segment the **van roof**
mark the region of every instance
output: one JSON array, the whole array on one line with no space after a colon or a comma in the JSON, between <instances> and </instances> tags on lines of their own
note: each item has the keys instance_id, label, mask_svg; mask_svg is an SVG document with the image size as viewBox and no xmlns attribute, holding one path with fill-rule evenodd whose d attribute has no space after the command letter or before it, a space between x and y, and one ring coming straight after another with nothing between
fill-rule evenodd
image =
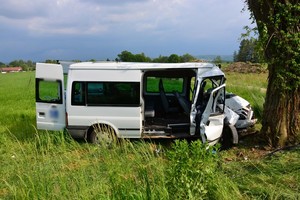
<instances>
[{"instance_id":1,"label":"van roof","mask_svg":"<svg viewBox=\"0 0 300 200\"><path fill-rule=\"evenodd\" d=\"M183 69L190 68L206 68L210 69L216 67L216 65L211 63L200 63L196 62L186 63L147 63L127 62L81 62L79 63L74 63L70 65L69 69L79 69L77 70L84 69L86 70L91 69L105 69L114 70L112 69L120 70L124 69L125 70L145 70L150 69L148 70L155 69L180 69L185 68Z\"/></svg>"},{"instance_id":2,"label":"van roof","mask_svg":"<svg viewBox=\"0 0 300 200\"><path fill-rule=\"evenodd\" d=\"M78 63L62 62L61 63L64 69L64 73L68 73L69 70L147 70L151 71L152 70L159 70L180 69L197 69L197 76L200 77L223 76L226 76L223 72L219 67L212 63L202 63L197 62L183 63L149 63L127 62L109 62L82 62Z\"/></svg>"}]
</instances>

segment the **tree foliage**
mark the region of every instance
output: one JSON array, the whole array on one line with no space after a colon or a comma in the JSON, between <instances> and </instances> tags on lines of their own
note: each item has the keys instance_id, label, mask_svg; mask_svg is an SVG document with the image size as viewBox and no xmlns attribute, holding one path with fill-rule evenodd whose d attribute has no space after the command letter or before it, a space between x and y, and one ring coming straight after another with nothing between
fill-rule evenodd
<instances>
[{"instance_id":1,"label":"tree foliage","mask_svg":"<svg viewBox=\"0 0 300 200\"><path fill-rule=\"evenodd\" d=\"M45 63L56 64L59 62L56 60L47 59L46 61L45 59Z\"/></svg>"},{"instance_id":2,"label":"tree foliage","mask_svg":"<svg viewBox=\"0 0 300 200\"><path fill-rule=\"evenodd\" d=\"M250 37L252 38L245 38L241 40L239 48L239 51L234 53L234 61L239 62L251 62L256 63L260 61L259 56L258 48L257 46L257 42L258 42L256 38Z\"/></svg>"},{"instance_id":3,"label":"tree foliage","mask_svg":"<svg viewBox=\"0 0 300 200\"><path fill-rule=\"evenodd\" d=\"M180 57L176 54L171 54L168 58L168 63L180 63L181 61Z\"/></svg>"},{"instance_id":4,"label":"tree foliage","mask_svg":"<svg viewBox=\"0 0 300 200\"><path fill-rule=\"evenodd\" d=\"M259 35L259 39L264 49L264 55L265 59L268 64L269 75L267 92L264 107L262 126L261 132L265 134L269 140L270 144L274 146L283 146L292 143L296 143L300 141L300 4L299 0L246 0L248 7L252 14L253 18L256 22Z\"/></svg>"},{"instance_id":5,"label":"tree foliage","mask_svg":"<svg viewBox=\"0 0 300 200\"><path fill-rule=\"evenodd\" d=\"M122 51L119 55L118 53L118 57L119 59L117 60L120 60L124 62L151 62L151 59L148 57L144 55L146 54L142 53L138 54L133 54L130 52L126 50L124 51Z\"/></svg>"},{"instance_id":6,"label":"tree foliage","mask_svg":"<svg viewBox=\"0 0 300 200\"><path fill-rule=\"evenodd\" d=\"M13 67L23 67L21 68L25 71L31 71L35 69L35 63L30 60L26 61L22 60L15 60L11 62L8 65L8 66Z\"/></svg>"},{"instance_id":7,"label":"tree foliage","mask_svg":"<svg viewBox=\"0 0 300 200\"><path fill-rule=\"evenodd\" d=\"M181 62L189 62L194 61L197 59L195 57L187 53L185 54L181 56L180 55Z\"/></svg>"},{"instance_id":8,"label":"tree foliage","mask_svg":"<svg viewBox=\"0 0 300 200\"><path fill-rule=\"evenodd\" d=\"M158 58L154 58L152 61L152 62L157 63L167 63L168 61L168 56L164 56L160 55Z\"/></svg>"},{"instance_id":9,"label":"tree foliage","mask_svg":"<svg viewBox=\"0 0 300 200\"><path fill-rule=\"evenodd\" d=\"M223 61L221 56L216 56L213 61L215 63L222 63Z\"/></svg>"},{"instance_id":10,"label":"tree foliage","mask_svg":"<svg viewBox=\"0 0 300 200\"><path fill-rule=\"evenodd\" d=\"M6 65L5 63L0 62L0 68L3 67L7 66Z\"/></svg>"}]
</instances>

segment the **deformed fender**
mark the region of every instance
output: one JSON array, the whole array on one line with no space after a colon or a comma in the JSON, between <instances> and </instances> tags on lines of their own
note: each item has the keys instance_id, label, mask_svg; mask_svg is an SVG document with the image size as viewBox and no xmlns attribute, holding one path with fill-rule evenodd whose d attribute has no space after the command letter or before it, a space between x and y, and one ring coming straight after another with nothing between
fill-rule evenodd
<instances>
[{"instance_id":1,"label":"deformed fender","mask_svg":"<svg viewBox=\"0 0 300 200\"><path fill-rule=\"evenodd\" d=\"M233 141L232 140L233 144L238 144L238 134L237 130L234 125L230 124L228 124L228 126L231 130Z\"/></svg>"}]
</instances>

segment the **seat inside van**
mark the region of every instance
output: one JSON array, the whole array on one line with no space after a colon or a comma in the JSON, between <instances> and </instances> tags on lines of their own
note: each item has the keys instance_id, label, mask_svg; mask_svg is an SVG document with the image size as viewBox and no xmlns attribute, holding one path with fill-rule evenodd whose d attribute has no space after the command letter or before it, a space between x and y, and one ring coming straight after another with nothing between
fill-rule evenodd
<instances>
[{"instance_id":1,"label":"seat inside van","mask_svg":"<svg viewBox=\"0 0 300 200\"><path fill-rule=\"evenodd\" d=\"M182 69L178 70L153 70L145 72L143 81L143 85L144 113L144 119L145 129L152 130L153 134L156 132L169 132L172 134L189 132L189 117L191 104L190 100L193 91L196 73L193 69Z\"/></svg>"}]
</instances>

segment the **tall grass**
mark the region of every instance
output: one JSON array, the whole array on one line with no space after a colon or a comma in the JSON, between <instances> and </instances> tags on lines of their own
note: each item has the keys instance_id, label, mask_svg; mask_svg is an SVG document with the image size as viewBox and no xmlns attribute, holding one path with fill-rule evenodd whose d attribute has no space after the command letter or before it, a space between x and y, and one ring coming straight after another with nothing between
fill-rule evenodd
<instances>
[{"instance_id":1,"label":"tall grass","mask_svg":"<svg viewBox=\"0 0 300 200\"><path fill-rule=\"evenodd\" d=\"M24 199L52 199L56 198L61 199L100 199L107 198L120 199L124 197L134 199L143 199L147 194L145 190L146 181L161 179L159 171L160 169L158 164L159 160L155 157L147 146L143 143L135 144L127 143L121 147L111 149L83 143L79 143L71 139L62 132L46 132L40 133L37 132L33 142L23 144L17 149L11 148L13 142L22 143L16 139L9 142L1 143L1 147L8 152L2 152L1 158L7 162L1 167L8 170L0 172L3 179L2 188L7 188L1 193L6 193L5 196L9 198ZM153 189L153 196L155 196L154 189L157 184L150 184ZM158 194L162 193L161 189L156 191Z\"/></svg>"},{"instance_id":2,"label":"tall grass","mask_svg":"<svg viewBox=\"0 0 300 200\"><path fill-rule=\"evenodd\" d=\"M252 159L236 162L228 162L222 165L223 170L226 174L238 187L240 192L249 199L300 199L300 152L300 147L294 149L287 152L285 151L280 152L268 157L268 156L263 159Z\"/></svg>"},{"instance_id":3,"label":"tall grass","mask_svg":"<svg viewBox=\"0 0 300 200\"><path fill-rule=\"evenodd\" d=\"M0 100L1 104L0 109L0 133L6 132L9 130L13 133L16 138L23 139L29 138L34 135L35 115L35 103L34 98L35 86L34 88L35 83L34 72L23 72L21 73L16 73L0 74Z\"/></svg>"},{"instance_id":4,"label":"tall grass","mask_svg":"<svg viewBox=\"0 0 300 200\"><path fill-rule=\"evenodd\" d=\"M242 151L244 154L253 155L252 150L242 146L228 151L219 151L217 147L209 147L199 141L164 141L124 140L120 144L109 146L88 144L84 141L75 141L65 132L37 131L35 125L34 73L0 74L0 96L2 104L0 108L0 199L299 199L300 182L299 149L284 153L279 153L272 157L261 159L240 159L238 151ZM230 74L228 78L227 86L233 92L246 98L243 94L244 86L239 89L233 82L235 74ZM256 84L249 81L247 85ZM246 80L239 82L244 85ZM244 94L248 95L249 91Z\"/></svg>"},{"instance_id":5,"label":"tall grass","mask_svg":"<svg viewBox=\"0 0 300 200\"><path fill-rule=\"evenodd\" d=\"M267 85L267 75L266 73L256 74L252 73L248 74L232 73L227 73L226 76L227 79L226 84L226 90L229 92L234 93L242 97L248 101L249 101L254 111L257 118L261 121L264 101L266 93Z\"/></svg>"},{"instance_id":6,"label":"tall grass","mask_svg":"<svg viewBox=\"0 0 300 200\"><path fill-rule=\"evenodd\" d=\"M148 141L123 141L121 145L116 145L112 147L108 147L76 142L62 132L37 132L33 141L23 143L16 138L1 143L1 149L7 150L1 154L1 159L5 161L0 168L5 170L0 172L2 177L1 190L1 196L6 198L21 199L142 199L202 199L217 196L217 190L215 179L220 178L218 168L220 157L215 149L202 144L199 140L191 143L184 140L175 142L170 149L161 150L162 146ZM223 187L228 195L232 192ZM20 144L15 148L14 142Z\"/></svg>"}]
</instances>

